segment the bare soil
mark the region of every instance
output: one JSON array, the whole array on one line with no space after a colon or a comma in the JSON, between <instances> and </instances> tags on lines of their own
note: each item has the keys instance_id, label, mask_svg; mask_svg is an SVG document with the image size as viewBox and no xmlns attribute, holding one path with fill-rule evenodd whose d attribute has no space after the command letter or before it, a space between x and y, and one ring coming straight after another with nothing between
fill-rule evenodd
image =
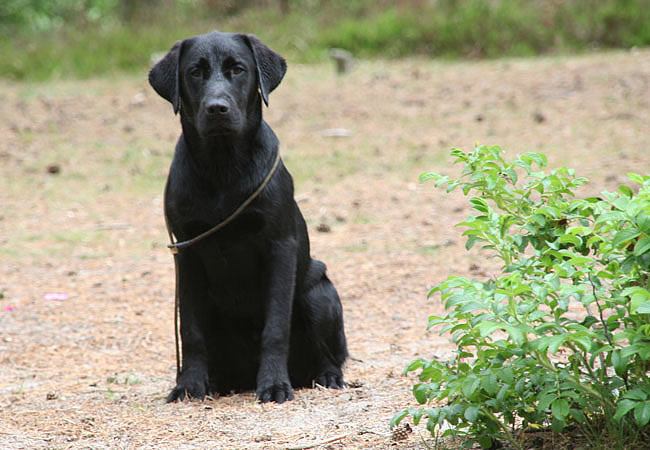
<instances>
[{"instance_id":1,"label":"bare soil","mask_svg":"<svg viewBox=\"0 0 650 450\"><path fill-rule=\"evenodd\" d=\"M486 253L466 253L457 223L471 213L463 197L417 183L420 171L456 172L447 153L453 145L470 151L475 142L502 145L510 155L531 151L547 153L550 167L570 166L591 180L583 195L616 189L629 172L650 174L650 50L639 50L577 57L447 63L424 60L360 62L351 74L338 77L330 65L292 66L282 85L271 96L266 118L280 138L283 157L296 180L296 196L309 225L313 255L325 262L342 298L351 357L344 373L351 386L344 390L305 389L297 391L295 400L281 405L256 403L253 392L193 402L165 404L163 400L174 383L173 264L166 248L161 192L179 127L170 105L152 93L143 76L33 84L0 83L0 448L423 448L424 427L416 427L404 440L394 441L387 423L396 412L416 404L409 390L415 379L401 374L411 359L452 356L454 348L448 337L425 331L428 316L444 311L437 298L427 299L428 289L451 274L486 277L496 266Z\"/></svg>"}]
</instances>

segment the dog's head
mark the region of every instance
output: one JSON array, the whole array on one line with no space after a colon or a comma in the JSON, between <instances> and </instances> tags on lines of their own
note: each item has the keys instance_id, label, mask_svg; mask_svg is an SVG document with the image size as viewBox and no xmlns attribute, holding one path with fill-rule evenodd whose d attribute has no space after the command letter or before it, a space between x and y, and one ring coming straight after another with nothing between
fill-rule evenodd
<instances>
[{"instance_id":1,"label":"dog's head","mask_svg":"<svg viewBox=\"0 0 650 450\"><path fill-rule=\"evenodd\" d=\"M252 35L214 32L176 42L170 50L149 72L149 82L159 95L172 103L175 114L180 109L184 117L192 123L199 134L203 136L237 134L243 131L248 122L247 117L259 108L259 94L268 107L268 94L277 87L285 74L287 66L285 60Z\"/></svg>"}]
</instances>

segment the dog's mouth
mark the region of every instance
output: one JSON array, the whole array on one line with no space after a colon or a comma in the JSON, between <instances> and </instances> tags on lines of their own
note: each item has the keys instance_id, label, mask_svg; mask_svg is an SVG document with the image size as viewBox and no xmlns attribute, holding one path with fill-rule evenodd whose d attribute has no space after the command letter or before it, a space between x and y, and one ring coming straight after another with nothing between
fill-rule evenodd
<instances>
[{"instance_id":1,"label":"dog's mouth","mask_svg":"<svg viewBox=\"0 0 650 450\"><path fill-rule=\"evenodd\" d=\"M226 120L222 120L216 121L207 121L200 127L199 131L202 136L207 137L229 136L237 134L240 132L240 127L238 121Z\"/></svg>"},{"instance_id":2,"label":"dog's mouth","mask_svg":"<svg viewBox=\"0 0 650 450\"><path fill-rule=\"evenodd\" d=\"M203 110L199 114L196 123L197 130L202 136L207 137L227 136L237 134L241 132L242 124L242 119L241 114L232 108L227 114L212 115Z\"/></svg>"},{"instance_id":3,"label":"dog's mouth","mask_svg":"<svg viewBox=\"0 0 650 450\"><path fill-rule=\"evenodd\" d=\"M201 136L206 137L230 136L236 134L236 132L232 130L228 130L221 129L217 130L204 130L201 132Z\"/></svg>"}]
</instances>

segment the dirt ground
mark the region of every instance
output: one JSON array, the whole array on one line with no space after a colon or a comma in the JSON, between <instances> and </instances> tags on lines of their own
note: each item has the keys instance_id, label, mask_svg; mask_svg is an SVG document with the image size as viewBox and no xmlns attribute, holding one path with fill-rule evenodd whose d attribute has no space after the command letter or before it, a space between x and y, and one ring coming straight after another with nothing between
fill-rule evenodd
<instances>
[{"instance_id":1,"label":"dirt ground","mask_svg":"<svg viewBox=\"0 0 650 450\"><path fill-rule=\"evenodd\" d=\"M443 312L438 300L425 297L430 287L454 273L484 278L495 266L486 254L466 253L460 231L453 226L471 212L463 198L418 183L418 174L427 170L454 173L448 151L454 145L469 151L476 142L502 145L510 155L531 151L546 152L551 168L566 165L592 180L583 195L615 189L627 172L650 173L650 49L573 57L450 63L421 60L359 62L350 75L336 76L331 65L291 66L283 84L272 95L265 116L280 138L282 155L296 182L296 196L309 225L313 255L325 262L342 298L351 359L344 372L351 387L341 391L306 389L297 391L294 402L258 405L252 393L174 404L163 403L175 377L173 318L173 262L167 251L161 201L164 181L179 126L170 105L155 95L141 76L43 84L0 83L0 448L424 448L425 428L419 427L403 441L393 442L388 424L393 414L416 403L409 392L415 378L402 376L403 367L418 357L447 358L454 351L448 337L425 331L428 315Z\"/></svg>"}]
</instances>

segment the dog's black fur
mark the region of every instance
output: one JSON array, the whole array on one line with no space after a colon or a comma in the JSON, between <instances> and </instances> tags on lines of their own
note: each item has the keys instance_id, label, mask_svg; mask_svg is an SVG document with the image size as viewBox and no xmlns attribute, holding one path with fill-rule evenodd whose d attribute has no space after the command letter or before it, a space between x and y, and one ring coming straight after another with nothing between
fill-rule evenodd
<instances>
[{"instance_id":1,"label":"dog's black fur","mask_svg":"<svg viewBox=\"0 0 650 450\"><path fill-rule=\"evenodd\" d=\"M186 396L199 399L210 393L227 394L234 391L256 389L258 400L282 402L293 399L293 387L311 386L313 382L332 388L343 388L342 366L347 356L341 305L337 292L325 273L325 264L311 258L306 224L293 197L293 181L282 162L260 195L232 222L215 234L181 251L178 256L180 313L182 348L182 371L166 401L183 400ZM252 35L215 32L177 42L151 70L149 80L155 91L173 105L175 113L180 111L182 129L168 177L164 203L170 229L179 241L188 240L211 228L226 218L255 191L269 172L279 150L277 137L262 118L262 100L268 105L268 94L278 86L286 71L285 60Z\"/></svg>"}]
</instances>

